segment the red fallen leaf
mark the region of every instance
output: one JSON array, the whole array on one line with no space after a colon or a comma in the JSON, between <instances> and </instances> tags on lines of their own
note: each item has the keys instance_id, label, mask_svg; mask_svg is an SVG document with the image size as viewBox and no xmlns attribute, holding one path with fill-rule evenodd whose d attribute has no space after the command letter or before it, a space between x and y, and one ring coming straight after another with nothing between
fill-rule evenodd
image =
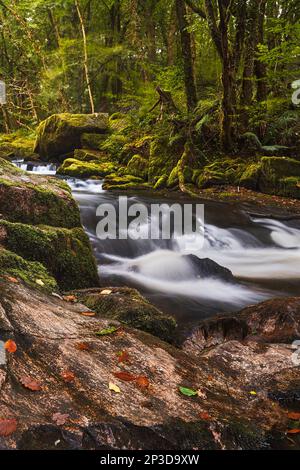
<instances>
[{"instance_id":1,"label":"red fallen leaf","mask_svg":"<svg viewBox=\"0 0 300 470\"><path fill-rule=\"evenodd\" d=\"M26 376L22 376L20 379L20 383L26 388L32 391L39 391L41 390L41 386L40 383L30 377Z\"/></svg>"},{"instance_id":2,"label":"red fallen leaf","mask_svg":"<svg viewBox=\"0 0 300 470\"><path fill-rule=\"evenodd\" d=\"M88 312L80 312L80 314L86 317L94 317L96 315L95 312L90 312L86 311Z\"/></svg>"},{"instance_id":3,"label":"red fallen leaf","mask_svg":"<svg viewBox=\"0 0 300 470\"><path fill-rule=\"evenodd\" d=\"M17 346L15 342L13 340L10 339L4 344L4 348L10 353L15 353L17 350Z\"/></svg>"},{"instance_id":4,"label":"red fallen leaf","mask_svg":"<svg viewBox=\"0 0 300 470\"><path fill-rule=\"evenodd\" d=\"M147 377L143 376L140 376L135 379L135 380L138 386L142 388L148 388L150 384L150 383Z\"/></svg>"},{"instance_id":5,"label":"red fallen leaf","mask_svg":"<svg viewBox=\"0 0 300 470\"><path fill-rule=\"evenodd\" d=\"M117 372L113 374L118 378L121 380L131 382L136 380L136 377L131 374L127 372Z\"/></svg>"},{"instance_id":6,"label":"red fallen leaf","mask_svg":"<svg viewBox=\"0 0 300 470\"><path fill-rule=\"evenodd\" d=\"M18 279L15 278L10 276L5 276L5 277L9 282L14 283L19 283Z\"/></svg>"},{"instance_id":7,"label":"red fallen leaf","mask_svg":"<svg viewBox=\"0 0 300 470\"><path fill-rule=\"evenodd\" d=\"M11 419L0 419L0 436L6 437L10 435L16 431L17 427L17 420L13 418Z\"/></svg>"},{"instance_id":8,"label":"red fallen leaf","mask_svg":"<svg viewBox=\"0 0 300 470\"><path fill-rule=\"evenodd\" d=\"M68 371L64 371L61 373L61 377L66 381L64 382L71 382L75 380L75 376L73 372L66 370Z\"/></svg>"},{"instance_id":9,"label":"red fallen leaf","mask_svg":"<svg viewBox=\"0 0 300 470\"><path fill-rule=\"evenodd\" d=\"M68 421L69 417L69 415L68 414L55 413L52 417L53 422L55 422L58 426L62 426L63 425Z\"/></svg>"},{"instance_id":10,"label":"red fallen leaf","mask_svg":"<svg viewBox=\"0 0 300 470\"><path fill-rule=\"evenodd\" d=\"M68 296L63 296L63 300L67 302L76 302L77 300L76 296L74 295L66 295Z\"/></svg>"},{"instance_id":11,"label":"red fallen leaf","mask_svg":"<svg viewBox=\"0 0 300 470\"><path fill-rule=\"evenodd\" d=\"M292 430L288 430L287 433L288 434L296 434L300 433L300 429L290 429Z\"/></svg>"},{"instance_id":12,"label":"red fallen leaf","mask_svg":"<svg viewBox=\"0 0 300 470\"><path fill-rule=\"evenodd\" d=\"M200 419L205 420L210 420L212 419L210 415L206 412L203 412L199 413L199 415Z\"/></svg>"},{"instance_id":13,"label":"red fallen leaf","mask_svg":"<svg viewBox=\"0 0 300 470\"><path fill-rule=\"evenodd\" d=\"M130 357L128 352L127 351L123 351L119 354L118 358L118 362L120 363L129 361Z\"/></svg>"},{"instance_id":14,"label":"red fallen leaf","mask_svg":"<svg viewBox=\"0 0 300 470\"><path fill-rule=\"evenodd\" d=\"M289 419L294 420L300 420L300 413L294 412L289 412L288 415L287 415Z\"/></svg>"},{"instance_id":15,"label":"red fallen leaf","mask_svg":"<svg viewBox=\"0 0 300 470\"><path fill-rule=\"evenodd\" d=\"M80 342L82 343L78 343L75 345L76 349L83 351L89 351L91 349L89 344L84 342Z\"/></svg>"}]
</instances>

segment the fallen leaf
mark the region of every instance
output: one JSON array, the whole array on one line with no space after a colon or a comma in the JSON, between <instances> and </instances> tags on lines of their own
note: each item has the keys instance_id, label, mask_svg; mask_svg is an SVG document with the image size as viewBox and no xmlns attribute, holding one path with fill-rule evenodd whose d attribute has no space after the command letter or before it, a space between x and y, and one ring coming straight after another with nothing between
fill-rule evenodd
<instances>
[{"instance_id":1,"label":"fallen leaf","mask_svg":"<svg viewBox=\"0 0 300 470\"><path fill-rule=\"evenodd\" d=\"M114 376L120 379L120 380L125 381L131 382L136 380L138 378L127 372L117 372L113 374L116 375Z\"/></svg>"},{"instance_id":2,"label":"fallen leaf","mask_svg":"<svg viewBox=\"0 0 300 470\"><path fill-rule=\"evenodd\" d=\"M73 372L66 370L61 373L61 377L63 378L65 382L73 382L75 380L75 376Z\"/></svg>"},{"instance_id":3,"label":"fallen leaf","mask_svg":"<svg viewBox=\"0 0 300 470\"><path fill-rule=\"evenodd\" d=\"M199 415L200 419L205 420L211 421L210 420L212 419L208 413L206 412L200 412Z\"/></svg>"},{"instance_id":4,"label":"fallen leaf","mask_svg":"<svg viewBox=\"0 0 300 470\"><path fill-rule=\"evenodd\" d=\"M249 394L253 396L256 396L257 394L257 392L255 391L250 391Z\"/></svg>"},{"instance_id":5,"label":"fallen leaf","mask_svg":"<svg viewBox=\"0 0 300 470\"><path fill-rule=\"evenodd\" d=\"M15 278L10 276L5 276L5 277L9 282L14 283L19 283L18 279Z\"/></svg>"},{"instance_id":6,"label":"fallen leaf","mask_svg":"<svg viewBox=\"0 0 300 470\"><path fill-rule=\"evenodd\" d=\"M63 296L63 300L67 302L73 302L73 303L77 301L77 299L75 295L66 295L68 296Z\"/></svg>"},{"instance_id":7,"label":"fallen leaf","mask_svg":"<svg viewBox=\"0 0 300 470\"><path fill-rule=\"evenodd\" d=\"M112 290L106 289L104 290L102 290L100 294L103 295L108 295L112 293Z\"/></svg>"},{"instance_id":8,"label":"fallen leaf","mask_svg":"<svg viewBox=\"0 0 300 470\"><path fill-rule=\"evenodd\" d=\"M69 415L68 414L55 413L52 417L53 422L55 422L58 426L62 426L63 425L68 421L69 417Z\"/></svg>"},{"instance_id":9,"label":"fallen leaf","mask_svg":"<svg viewBox=\"0 0 300 470\"><path fill-rule=\"evenodd\" d=\"M144 388L148 388L150 384L150 383L147 377L143 376L140 376L136 378L135 381L139 387Z\"/></svg>"},{"instance_id":10,"label":"fallen leaf","mask_svg":"<svg viewBox=\"0 0 300 470\"><path fill-rule=\"evenodd\" d=\"M113 383L110 382L109 385L109 389L115 392L116 393L120 393L121 391L119 387Z\"/></svg>"},{"instance_id":11,"label":"fallen leaf","mask_svg":"<svg viewBox=\"0 0 300 470\"><path fill-rule=\"evenodd\" d=\"M35 283L36 281L36 285L37 284L41 286L44 286L46 284L40 279L36 279Z\"/></svg>"},{"instance_id":12,"label":"fallen leaf","mask_svg":"<svg viewBox=\"0 0 300 470\"><path fill-rule=\"evenodd\" d=\"M129 353L127 351L123 351L119 353L118 360L119 363L126 362L128 362L130 359Z\"/></svg>"},{"instance_id":13,"label":"fallen leaf","mask_svg":"<svg viewBox=\"0 0 300 470\"><path fill-rule=\"evenodd\" d=\"M15 342L13 340L9 339L4 345L5 350L6 350L10 353L15 353L17 350L17 346Z\"/></svg>"},{"instance_id":14,"label":"fallen leaf","mask_svg":"<svg viewBox=\"0 0 300 470\"><path fill-rule=\"evenodd\" d=\"M287 431L287 434L296 434L300 433L300 429L296 428L298 429L292 429Z\"/></svg>"},{"instance_id":15,"label":"fallen leaf","mask_svg":"<svg viewBox=\"0 0 300 470\"><path fill-rule=\"evenodd\" d=\"M98 336L102 336L109 335L113 334L117 332L118 328L114 326L110 326L112 327L109 327L100 331L95 333Z\"/></svg>"},{"instance_id":16,"label":"fallen leaf","mask_svg":"<svg viewBox=\"0 0 300 470\"><path fill-rule=\"evenodd\" d=\"M80 314L86 317L94 317L96 315L95 312L89 311L85 311L87 312L80 312Z\"/></svg>"},{"instance_id":17,"label":"fallen leaf","mask_svg":"<svg viewBox=\"0 0 300 470\"><path fill-rule=\"evenodd\" d=\"M194 390L184 387L179 387L179 389L180 393L186 396L190 397L198 395L198 391Z\"/></svg>"},{"instance_id":18,"label":"fallen leaf","mask_svg":"<svg viewBox=\"0 0 300 470\"><path fill-rule=\"evenodd\" d=\"M89 344L84 342L80 342L82 343L78 343L75 345L76 349L80 350L81 351L89 351L91 349Z\"/></svg>"},{"instance_id":19,"label":"fallen leaf","mask_svg":"<svg viewBox=\"0 0 300 470\"><path fill-rule=\"evenodd\" d=\"M26 376L22 376L20 379L20 383L26 388L32 391L39 391L41 390L41 386L40 383L30 377Z\"/></svg>"},{"instance_id":20,"label":"fallen leaf","mask_svg":"<svg viewBox=\"0 0 300 470\"><path fill-rule=\"evenodd\" d=\"M9 419L0 419L0 436L5 437L9 436L10 435L16 431L17 427L17 420L13 418Z\"/></svg>"},{"instance_id":21,"label":"fallen leaf","mask_svg":"<svg viewBox=\"0 0 300 470\"><path fill-rule=\"evenodd\" d=\"M289 419L294 420L300 420L300 413L294 412L289 412L288 415L287 415Z\"/></svg>"}]
</instances>

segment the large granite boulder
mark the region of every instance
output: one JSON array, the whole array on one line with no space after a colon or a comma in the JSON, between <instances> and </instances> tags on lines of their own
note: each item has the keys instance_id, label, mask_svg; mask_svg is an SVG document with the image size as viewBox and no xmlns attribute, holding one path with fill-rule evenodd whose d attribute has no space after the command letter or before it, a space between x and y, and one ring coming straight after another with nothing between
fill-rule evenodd
<instances>
[{"instance_id":1,"label":"large granite boulder","mask_svg":"<svg viewBox=\"0 0 300 470\"><path fill-rule=\"evenodd\" d=\"M82 138L83 134L103 134L107 132L109 124L108 119L108 115L103 113L93 114L71 114L65 113L53 115L41 122L37 130L37 137L34 151L39 154L41 159L46 160L57 158L64 159L68 153L70 153L82 146Z\"/></svg>"},{"instance_id":2,"label":"large granite boulder","mask_svg":"<svg viewBox=\"0 0 300 470\"><path fill-rule=\"evenodd\" d=\"M231 341L209 350L206 355L196 358L146 333L121 325L117 321L106 319L79 303L73 304L6 280L0 280L0 321L1 341L13 340L17 346L15 353L2 350L3 364L0 368L0 389L1 393L0 412L1 422L0 449L76 449L129 450L133 449L196 450L248 449L299 448L299 436L286 433L296 425L289 418L285 409L281 407L277 397L299 387L299 367L293 366L290 359L291 353L285 345L260 345L252 342L245 345L239 341ZM122 298L121 291L118 298L121 304Z\"/></svg>"}]
</instances>

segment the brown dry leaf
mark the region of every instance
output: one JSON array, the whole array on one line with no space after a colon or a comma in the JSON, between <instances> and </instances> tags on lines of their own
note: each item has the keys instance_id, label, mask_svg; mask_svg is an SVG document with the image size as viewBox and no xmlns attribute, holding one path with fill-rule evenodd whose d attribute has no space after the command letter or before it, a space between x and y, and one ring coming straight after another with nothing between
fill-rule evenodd
<instances>
[{"instance_id":1,"label":"brown dry leaf","mask_svg":"<svg viewBox=\"0 0 300 470\"><path fill-rule=\"evenodd\" d=\"M94 317L96 315L95 312L89 311L85 312L80 312L80 314L86 317Z\"/></svg>"},{"instance_id":2,"label":"brown dry leaf","mask_svg":"<svg viewBox=\"0 0 300 470\"><path fill-rule=\"evenodd\" d=\"M143 376L138 376L140 377L137 377L135 381L136 381L137 385L142 388L148 388L150 384L150 383L147 377Z\"/></svg>"},{"instance_id":3,"label":"brown dry leaf","mask_svg":"<svg viewBox=\"0 0 300 470\"><path fill-rule=\"evenodd\" d=\"M77 299L75 295L66 295L68 296L63 296L63 300L67 302L73 302L73 303L77 301Z\"/></svg>"},{"instance_id":4,"label":"brown dry leaf","mask_svg":"<svg viewBox=\"0 0 300 470\"><path fill-rule=\"evenodd\" d=\"M9 436L10 435L16 431L17 427L17 420L13 418L9 419L0 419L0 436L5 437Z\"/></svg>"},{"instance_id":5,"label":"brown dry leaf","mask_svg":"<svg viewBox=\"0 0 300 470\"><path fill-rule=\"evenodd\" d=\"M68 414L55 413L52 417L53 422L55 422L58 426L62 426L63 425L68 421L69 417L69 415Z\"/></svg>"},{"instance_id":6,"label":"brown dry leaf","mask_svg":"<svg viewBox=\"0 0 300 470\"><path fill-rule=\"evenodd\" d=\"M17 346L15 342L13 340L9 339L4 345L5 350L6 350L10 353L15 353L17 350Z\"/></svg>"},{"instance_id":7,"label":"brown dry leaf","mask_svg":"<svg viewBox=\"0 0 300 470\"><path fill-rule=\"evenodd\" d=\"M126 362L128 362L130 360L130 356L128 352L127 351L123 351L119 353L118 360L119 363Z\"/></svg>"},{"instance_id":8,"label":"brown dry leaf","mask_svg":"<svg viewBox=\"0 0 300 470\"><path fill-rule=\"evenodd\" d=\"M300 420L300 413L294 412L289 412L288 415L287 415L289 419L294 420Z\"/></svg>"},{"instance_id":9,"label":"brown dry leaf","mask_svg":"<svg viewBox=\"0 0 300 470\"><path fill-rule=\"evenodd\" d=\"M73 382L75 380L75 376L73 372L66 370L61 373L61 377L63 378L65 382Z\"/></svg>"},{"instance_id":10,"label":"brown dry leaf","mask_svg":"<svg viewBox=\"0 0 300 470\"><path fill-rule=\"evenodd\" d=\"M118 378L121 380L131 382L136 380L136 377L131 374L127 372L117 372L113 374Z\"/></svg>"},{"instance_id":11,"label":"brown dry leaf","mask_svg":"<svg viewBox=\"0 0 300 470\"><path fill-rule=\"evenodd\" d=\"M110 295L112 292L112 290L108 289L104 289L106 290L102 290L100 294L103 295Z\"/></svg>"},{"instance_id":12,"label":"brown dry leaf","mask_svg":"<svg viewBox=\"0 0 300 470\"><path fill-rule=\"evenodd\" d=\"M298 429L292 429L287 431L287 434L296 434L300 433L300 429L296 428Z\"/></svg>"},{"instance_id":13,"label":"brown dry leaf","mask_svg":"<svg viewBox=\"0 0 300 470\"><path fill-rule=\"evenodd\" d=\"M84 342L80 342L82 343L78 343L75 345L76 349L80 350L81 351L90 351L90 349L91 349L89 344Z\"/></svg>"},{"instance_id":14,"label":"brown dry leaf","mask_svg":"<svg viewBox=\"0 0 300 470\"><path fill-rule=\"evenodd\" d=\"M22 376L20 379L20 383L26 388L32 391L39 391L41 390L41 386L40 383L28 376Z\"/></svg>"}]
</instances>

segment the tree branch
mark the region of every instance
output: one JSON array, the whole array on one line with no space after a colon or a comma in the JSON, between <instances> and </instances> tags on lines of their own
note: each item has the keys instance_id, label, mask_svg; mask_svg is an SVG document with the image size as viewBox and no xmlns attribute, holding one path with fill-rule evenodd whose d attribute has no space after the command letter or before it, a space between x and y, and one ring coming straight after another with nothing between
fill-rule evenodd
<instances>
[{"instance_id":1,"label":"tree branch","mask_svg":"<svg viewBox=\"0 0 300 470\"><path fill-rule=\"evenodd\" d=\"M195 5L194 1L192 0L185 0L185 2L190 9L195 13L199 15L201 18L206 19L207 19L207 16L204 10L202 10L199 6Z\"/></svg>"}]
</instances>

